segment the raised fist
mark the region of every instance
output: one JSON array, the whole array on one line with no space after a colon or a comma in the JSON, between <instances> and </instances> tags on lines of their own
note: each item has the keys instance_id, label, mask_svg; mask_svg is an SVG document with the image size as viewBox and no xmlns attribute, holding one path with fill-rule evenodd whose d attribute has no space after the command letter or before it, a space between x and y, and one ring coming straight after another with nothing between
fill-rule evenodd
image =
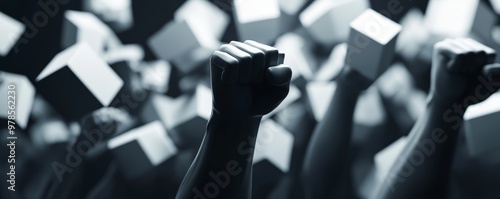
<instances>
[{"instance_id":1,"label":"raised fist","mask_svg":"<svg viewBox=\"0 0 500 199\"><path fill-rule=\"evenodd\" d=\"M288 94L292 71L288 66L279 65L283 63L284 55L279 53L278 49L252 41L238 42L233 41L229 44L222 45L211 57L211 79L213 95L213 109L223 115L236 118L245 117L261 116L270 112L278 106Z\"/></svg>"},{"instance_id":2,"label":"raised fist","mask_svg":"<svg viewBox=\"0 0 500 199\"><path fill-rule=\"evenodd\" d=\"M478 42L468 38L459 38L457 39L447 39L435 44L433 54L432 79L430 95L434 98L450 102L457 102L465 100L469 96L474 96L476 100L466 105L471 105L484 100L492 94L500 87L500 64L492 64L495 59L496 53L494 50Z\"/></svg>"}]
</instances>

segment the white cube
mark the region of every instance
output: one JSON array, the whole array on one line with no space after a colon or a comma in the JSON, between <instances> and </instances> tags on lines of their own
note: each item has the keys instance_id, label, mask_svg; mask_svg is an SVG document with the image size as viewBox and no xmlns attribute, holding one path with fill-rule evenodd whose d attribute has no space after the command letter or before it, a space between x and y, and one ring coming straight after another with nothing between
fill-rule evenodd
<instances>
[{"instance_id":1,"label":"white cube","mask_svg":"<svg viewBox=\"0 0 500 199\"><path fill-rule=\"evenodd\" d=\"M486 153L492 150L496 150L500 149L498 142L500 139L500 135L498 130L500 127L499 123L500 119L500 93L495 93L486 100L478 104L468 107L464 115L464 124L466 140L470 154L473 156L478 156L482 154Z\"/></svg>"},{"instance_id":2,"label":"white cube","mask_svg":"<svg viewBox=\"0 0 500 199\"><path fill-rule=\"evenodd\" d=\"M186 20L191 21L205 30L205 34L209 34L217 39L221 39L223 36L229 23L229 16L223 11L213 4L206 0L188 0L174 13L174 17L176 21L182 21Z\"/></svg>"},{"instance_id":3,"label":"white cube","mask_svg":"<svg viewBox=\"0 0 500 199\"><path fill-rule=\"evenodd\" d=\"M8 104L8 101L15 101L15 118L14 122L20 127L24 129L27 127L28 122L32 108L35 96L35 89L27 77L22 75L4 72L0 71L0 79L4 79L0 83L0 91L5 96L0 98L0 104L2 104L2 107L0 107L0 118L8 119L8 105L14 105L11 103ZM15 89L11 90L8 89L9 85L14 85ZM8 95L8 91L14 91L15 95ZM6 96L13 96L14 98L9 98Z\"/></svg>"},{"instance_id":4,"label":"white cube","mask_svg":"<svg viewBox=\"0 0 500 199\"><path fill-rule=\"evenodd\" d=\"M132 27L133 23L133 19L132 4L131 0L111 0L113 1L105 0L83 0L83 9L94 14L106 23L110 25L114 30L120 32L128 29Z\"/></svg>"},{"instance_id":5,"label":"white cube","mask_svg":"<svg viewBox=\"0 0 500 199\"><path fill-rule=\"evenodd\" d=\"M349 36L348 45L349 43L345 62L353 68L357 70L366 77L373 80L375 79L384 72L391 62L394 54L397 37L401 30L401 26L371 9L368 9L355 19L351 24L351 31Z\"/></svg>"},{"instance_id":6,"label":"white cube","mask_svg":"<svg viewBox=\"0 0 500 199\"><path fill-rule=\"evenodd\" d=\"M0 28L0 41L0 56L6 56L14 46L20 37L21 37L25 30L25 25L20 22L10 17L2 12L0 12Z\"/></svg>"},{"instance_id":7,"label":"white cube","mask_svg":"<svg viewBox=\"0 0 500 199\"><path fill-rule=\"evenodd\" d=\"M280 32L281 34L289 32L300 24L298 17L302 9L308 1L309 0L278 0L281 12L280 19L280 24L281 28Z\"/></svg>"},{"instance_id":8,"label":"white cube","mask_svg":"<svg viewBox=\"0 0 500 199\"><path fill-rule=\"evenodd\" d=\"M415 60L423 47L423 46L428 40L430 36L429 32L425 26L424 19L424 15L421 10L416 9L412 9L401 19L400 23L403 28L401 32L398 37L396 48L397 52L404 58L408 60Z\"/></svg>"},{"instance_id":9,"label":"white cube","mask_svg":"<svg viewBox=\"0 0 500 199\"><path fill-rule=\"evenodd\" d=\"M129 131L111 139L107 142L107 146L112 152L114 158L118 163L119 167L127 179L133 179L138 177L164 162L176 154L177 154L177 149L174 143L167 133L163 125L159 121L155 121L135 129Z\"/></svg>"},{"instance_id":10,"label":"white cube","mask_svg":"<svg viewBox=\"0 0 500 199\"><path fill-rule=\"evenodd\" d=\"M278 0L238 0L233 2L234 8L234 15L237 31L238 31L240 40L252 40L266 44L271 44L280 32L280 9Z\"/></svg>"},{"instance_id":11,"label":"white cube","mask_svg":"<svg viewBox=\"0 0 500 199\"><path fill-rule=\"evenodd\" d=\"M255 147L255 152L253 158L253 165L265 159L272 163L284 173L288 172L292 155L293 145L294 140L293 135L284 128L272 120L264 120L260 125Z\"/></svg>"},{"instance_id":12,"label":"white cube","mask_svg":"<svg viewBox=\"0 0 500 199\"><path fill-rule=\"evenodd\" d=\"M74 11L69 10L65 12L63 26L62 41L61 43L63 48L67 48L77 43L81 42L85 42L89 44L92 48L96 52L100 55L104 53L106 49L112 49L121 46L121 43L117 37L108 26L107 26L94 15L91 13L86 12Z\"/></svg>"},{"instance_id":13,"label":"white cube","mask_svg":"<svg viewBox=\"0 0 500 199\"><path fill-rule=\"evenodd\" d=\"M183 21L173 21L168 23L148 39L148 45L156 56L164 60L173 62L181 72L188 73L196 69L198 65L207 61L215 49L216 50L219 46L220 42L211 34L207 34L203 27L204 26L198 26L191 20L185 20Z\"/></svg>"},{"instance_id":14,"label":"white cube","mask_svg":"<svg viewBox=\"0 0 500 199\"><path fill-rule=\"evenodd\" d=\"M486 6L484 2L480 2L480 0L431 0L428 4L425 21L426 25L432 33L448 37L464 37L469 35L473 31L482 36L489 36L494 25L496 25L496 16L491 9Z\"/></svg>"},{"instance_id":15,"label":"white cube","mask_svg":"<svg viewBox=\"0 0 500 199\"><path fill-rule=\"evenodd\" d=\"M332 45L339 42L343 42L347 40L349 33L349 24L360 14L371 6L367 0L341 0L335 1L319 0L314 2L301 13L300 18L301 23L317 43L328 46Z\"/></svg>"},{"instance_id":16,"label":"white cube","mask_svg":"<svg viewBox=\"0 0 500 199\"><path fill-rule=\"evenodd\" d=\"M325 114L330 104L334 94L337 87L336 82L311 82L307 84L306 89L310 106L311 106L312 112L317 122L322 121Z\"/></svg>"},{"instance_id":17,"label":"white cube","mask_svg":"<svg viewBox=\"0 0 500 199\"><path fill-rule=\"evenodd\" d=\"M285 53L286 57L283 63L288 66L292 69L292 81L296 79L301 76L307 80L311 80L316 69L316 62L313 56L312 46L308 44L306 40L300 36L294 33L287 33L277 39L275 46L277 48L281 51Z\"/></svg>"},{"instance_id":18,"label":"white cube","mask_svg":"<svg viewBox=\"0 0 500 199\"><path fill-rule=\"evenodd\" d=\"M162 60L155 61L142 64L142 68L140 72L143 87L145 88L154 91L158 93L165 93L168 91L171 72L171 66L167 61Z\"/></svg>"},{"instance_id":19,"label":"white cube","mask_svg":"<svg viewBox=\"0 0 500 199\"><path fill-rule=\"evenodd\" d=\"M54 144L68 142L72 137L70 129L67 124L63 121L59 119L50 119L44 118L47 120L42 120L37 122L33 124L30 128L29 135L30 133L31 140L34 146L42 148Z\"/></svg>"},{"instance_id":20,"label":"white cube","mask_svg":"<svg viewBox=\"0 0 500 199\"><path fill-rule=\"evenodd\" d=\"M36 78L37 84L37 88L42 94L61 114L69 119L78 119L85 114L89 113L104 106L109 106L112 101L124 84L123 80L113 71L110 67L86 42L78 43L56 55L52 60Z\"/></svg>"},{"instance_id":21,"label":"white cube","mask_svg":"<svg viewBox=\"0 0 500 199\"><path fill-rule=\"evenodd\" d=\"M331 52L327 60L323 63L322 63L320 67L316 73L314 79L316 81L330 81L338 76L344 67L346 54L347 52L347 45L346 43L342 43L337 45L336 45Z\"/></svg>"}]
</instances>

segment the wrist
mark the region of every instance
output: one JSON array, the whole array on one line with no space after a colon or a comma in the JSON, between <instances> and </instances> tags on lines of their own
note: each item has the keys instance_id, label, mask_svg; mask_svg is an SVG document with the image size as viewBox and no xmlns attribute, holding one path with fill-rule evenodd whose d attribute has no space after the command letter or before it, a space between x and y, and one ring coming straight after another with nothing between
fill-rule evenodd
<instances>
[{"instance_id":1,"label":"wrist","mask_svg":"<svg viewBox=\"0 0 500 199\"><path fill-rule=\"evenodd\" d=\"M207 126L207 136L223 137L225 139L234 139L236 140L245 139L249 136L256 136L258 131L262 116L246 116L236 117L233 115L225 114L213 109L212 114ZM217 135L212 135L214 134L210 132L217 132Z\"/></svg>"}]
</instances>

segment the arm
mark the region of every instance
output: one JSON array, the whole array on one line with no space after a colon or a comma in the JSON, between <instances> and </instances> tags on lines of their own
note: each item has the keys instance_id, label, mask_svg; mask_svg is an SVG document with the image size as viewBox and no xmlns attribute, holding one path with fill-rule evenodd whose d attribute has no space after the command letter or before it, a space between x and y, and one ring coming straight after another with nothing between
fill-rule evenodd
<instances>
[{"instance_id":1,"label":"arm","mask_svg":"<svg viewBox=\"0 0 500 199\"><path fill-rule=\"evenodd\" d=\"M357 100L361 92L368 87L370 83L358 73L346 67L338 81L337 87L331 102L325 116L315 129L307 150L304 168L302 176L303 180L303 184L307 198L330 198L333 187L339 187L343 180L346 165L348 161L348 152L352 130L353 119L353 115Z\"/></svg>"},{"instance_id":2,"label":"arm","mask_svg":"<svg viewBox=\"0 0 500 199\"><path fill-rule=\"evenodd\" d=\"M245 43L233 42L229 45L223 45L211 57L211 79L213 95L213 106L212 115L208 123L206 133L198 154L187 173L180 187L176 199L208 198L251 199L252 169L252 162L257 133L262 116L270 112L278 106L288 93L291 76L291 70L284 66L275 66L280 64L280 55L277 49L251 41Z\"/></svg>"},{"instance_id":3,"label":"arm","mask_svg":"<svg viewBox=\"0 0 500 199\"><path fill-rule=\"evenodd\" d=\"M479 79L483 78L491 80L498 80L500 69L499 65L486 65L493 62L495 55L494 51L487 47L470 39L448 39L436 44L434 48L431 89L425 114L418 120L410 134L408 145L392 168L392 172L384 182L376 198L445 198L447 191L447 182L459 128L462 122L464 113L468 106L484 100L493 93L480 84Z\"/></svg>"}]
</instances>

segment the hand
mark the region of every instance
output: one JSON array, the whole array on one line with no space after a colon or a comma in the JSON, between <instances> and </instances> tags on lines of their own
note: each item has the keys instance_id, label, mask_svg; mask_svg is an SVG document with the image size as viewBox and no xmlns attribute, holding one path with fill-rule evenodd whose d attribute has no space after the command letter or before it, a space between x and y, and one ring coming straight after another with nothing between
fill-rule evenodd
<instances>
[{"instance_id":1,"label":"hand","mask_svg":"<svg viewBox=\"0 0 500 199\"><path fill-rule=\"evenodd\" d=\"M123 111L123 110L111 107L104 107L89 114L82 119L81 126L82 132L90 132L94 130L98 130L102 132L103 140L106 140L116 133L118 126L127 122L130 117L127 112ZM83 137L83 133L80 133L79 139Z\"/></svg>"},{"instance_id":2,"label":"hand","mask_svg":"<svg viewBox=\"0 0 500 199\"><path fill-rule=\"evenodd\" d=\"M252 41L246 41L245 43L237 42L233 42L221 46L211 57L211 78L213 94L213 109L223 115L236 118L247 117L261 116L270 112L278 106L288 94L292 73L289 67L281 65L283 61L282 55L278 51L278 49Z\"/></svg>"},{"instance_id":3,"label":"hand","mask_svg":"<svg viewBox=\"0 0 500 199\"><path fill-rule=\"evenodd\" d=\"M475 96L478 101L472 103L478 103L494 93L483 86L479 80L481 78L494 84L497 81L495 91L500 85L500 64L491 64L495 60L496 52L492 49L469 38L461 38L457 39L449 39L436 43L434 47L430 97L437 99L452 102L463 101L469 96ZM489 94L483 98L478 97L478 92L483 95Z\"/></svg>"}]
</instances>

